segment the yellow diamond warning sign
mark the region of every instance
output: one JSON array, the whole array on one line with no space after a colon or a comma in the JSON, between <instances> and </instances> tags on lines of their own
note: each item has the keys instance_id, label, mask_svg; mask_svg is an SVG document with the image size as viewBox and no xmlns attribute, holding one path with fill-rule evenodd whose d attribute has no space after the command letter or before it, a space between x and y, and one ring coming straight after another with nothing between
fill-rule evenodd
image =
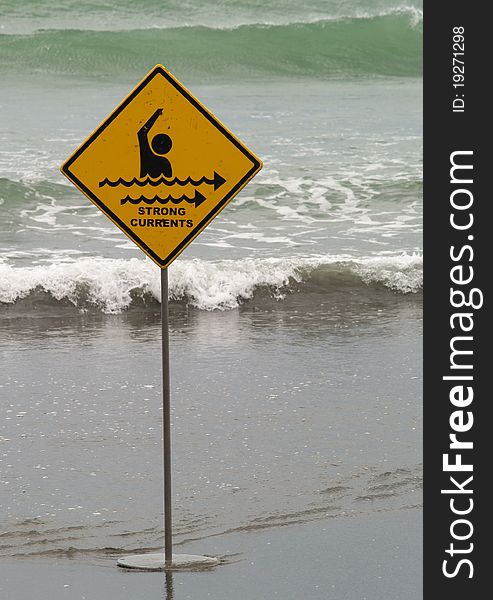
<instances>
[{"instance_id":1,"label":"yellow diamond warning sign","mask_svg":"<svg viewBox=\"0 0 493 600\"><path fill-rule=\"evenodd\" d=\"M166 268L262 167L262 163L177 80L162 65L157 65L61 167L62 172L99 208L151 258L162 268Z\"/></svg>"}]
</instances>

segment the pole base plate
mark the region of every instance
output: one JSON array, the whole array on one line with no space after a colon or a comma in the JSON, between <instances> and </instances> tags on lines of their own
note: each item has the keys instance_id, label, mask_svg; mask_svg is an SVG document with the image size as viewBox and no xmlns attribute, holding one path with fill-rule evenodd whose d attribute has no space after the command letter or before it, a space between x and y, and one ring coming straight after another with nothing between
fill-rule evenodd
<instances>
[{"instance_id":1,"label":"pole base plate","mask_svg":"<svg viewBox=\"0 0 493 600\"><path fill-rule=\"evenodd\" d=\"M206 556L185 554L173 554L171 564L165 564L165 557L164 553L149 553L147 554L133 555L121 557L117 561L117 565L122 568L149 571L168 571L177 570L198 569L216 566L220 562L218 558Z\"/></svg>"}]
</instances>

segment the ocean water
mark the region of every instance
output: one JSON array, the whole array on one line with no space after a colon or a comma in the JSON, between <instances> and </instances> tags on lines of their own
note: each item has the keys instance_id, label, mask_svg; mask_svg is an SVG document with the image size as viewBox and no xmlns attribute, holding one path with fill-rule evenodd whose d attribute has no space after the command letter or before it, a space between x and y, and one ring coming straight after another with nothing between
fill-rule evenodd
<instances>
[{"instance_id":1,"label":"ocean water","mask_svg":"<svg viewBox=\"0 0 493 600\"><path fill-rule=\"evenodd\" d=\"M422 126L421 89L422 6L420 2L307 0L184 1L133 0L79 1L0 1L0 341L0 524L0 556L67 556L100 561L121 551L162 547L159 269L59 173L59 166L158 61L166 66L264 161L264 169L170 267L175 540L178 544L235 531L246 532L315 520L403 510L420 505L421 455Z\"/></svg>"}]
</instances>

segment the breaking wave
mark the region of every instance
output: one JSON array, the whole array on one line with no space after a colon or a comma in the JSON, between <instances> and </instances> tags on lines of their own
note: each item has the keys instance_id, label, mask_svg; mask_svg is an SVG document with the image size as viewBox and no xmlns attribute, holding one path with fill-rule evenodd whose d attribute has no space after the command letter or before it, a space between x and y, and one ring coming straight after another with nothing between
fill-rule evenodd
<instances>
[{"instance_id":1,"label":"breaking wave","mask_svg":"<svg viewBox=\"0 0 493 600\"><path fill-rule=\"evenodd\" d=\"M295 22L283 24L245 24L233 27L217 28L201 25L125 30L98 31L89 29L45 29L26 34L0 34L0 70L66 74L87 77L126 76L130 74L139 77L156 63L161 63L181 77L201 80L221 79L289 77L326 79L356 76L387 76L420 77L422 70L422 30L421 19L417 10L404 8L373 16L358 16L321 19L311 22Z\"/></svg>"},{"instance_id":2,"label":"breaking wave","mask_svg":"<svg viewBox=\"0 0 493 600\"><path fill-rule=\"evenodd\" d=\"M225 310L238 308L241 304L266 295L281 301L289 294L328 294L341 289L359 287L363 293L366 286L379 286L399 294L416 293L422 289L422 256L403 254L395 256L380 256L355 259L345 256L316 256L285 258L250 258L210 262L198 259L177 261L170 270L169 296L171 301L184 302L193 307L203 310ZM72 263L59 263L29 267L18 267L0 262L0 304L11 305L30 298L34 301L42 294L44 302L67 303L82 309L92 307L109 314L122 312L132 306L158 301L160 294L159 270L149 260L129 259L84 258Z\"/></svg>"}]
</instances>

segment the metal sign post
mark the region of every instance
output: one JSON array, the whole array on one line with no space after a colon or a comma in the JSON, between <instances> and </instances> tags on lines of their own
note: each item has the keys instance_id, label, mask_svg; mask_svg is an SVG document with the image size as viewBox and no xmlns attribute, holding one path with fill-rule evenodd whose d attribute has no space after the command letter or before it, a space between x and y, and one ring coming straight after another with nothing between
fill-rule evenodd
<instances>
[{"instance_id":1,"label":"metal sign post","mask_svg":"<svg viewBox=\"0 0 493 600\"><path fill-rule=\"evenodd\" d=\"M169 292L168 277L168 268L162 268L161 273L161 323L162 345L162 385L163 407L163 460L164 482L164 553L154 553L128 556L118 559L117 564L122 567L143 570L163 570L170 571L177 569L212 566L219 564L219 560L214 557L198 555L173 554L172 549L172 492L171 461L171 413L170 388L169 322L168 299Z\"/></svg>"},{"instance_id":2,"label":"metal sign post","mask_svg":"<svg viewBox=\"0 0 493 600\"><path fill-rule=\"evenodd\" d=\"M164 478L164 506L165 564L169 568L172 564L172 495L171 491L172 487L171 476L171 420L170 397L170 371L169 348L169 329L168 306L168 268L161 269L161 315L162 337L162 383L163 405L163 456Z\"/></svg>"},{"instance_id":3,"label":"metal sign post","mask_svg":"<svg viewBox=\"0 0 493 600\"><path fill-rule=\"evenodd\" d=\"M262 162L162 65L156 65L120 104L61 166L62 173L77 187L161 268L162 368L163 403L164 513L165 552L121 557L117 564L123 567L144 570L166 570L219 564L216 557L172 554L172 507L170 385L168 304L168 267L193 240L262 168Z\"/></svg>"}]
</instances>

